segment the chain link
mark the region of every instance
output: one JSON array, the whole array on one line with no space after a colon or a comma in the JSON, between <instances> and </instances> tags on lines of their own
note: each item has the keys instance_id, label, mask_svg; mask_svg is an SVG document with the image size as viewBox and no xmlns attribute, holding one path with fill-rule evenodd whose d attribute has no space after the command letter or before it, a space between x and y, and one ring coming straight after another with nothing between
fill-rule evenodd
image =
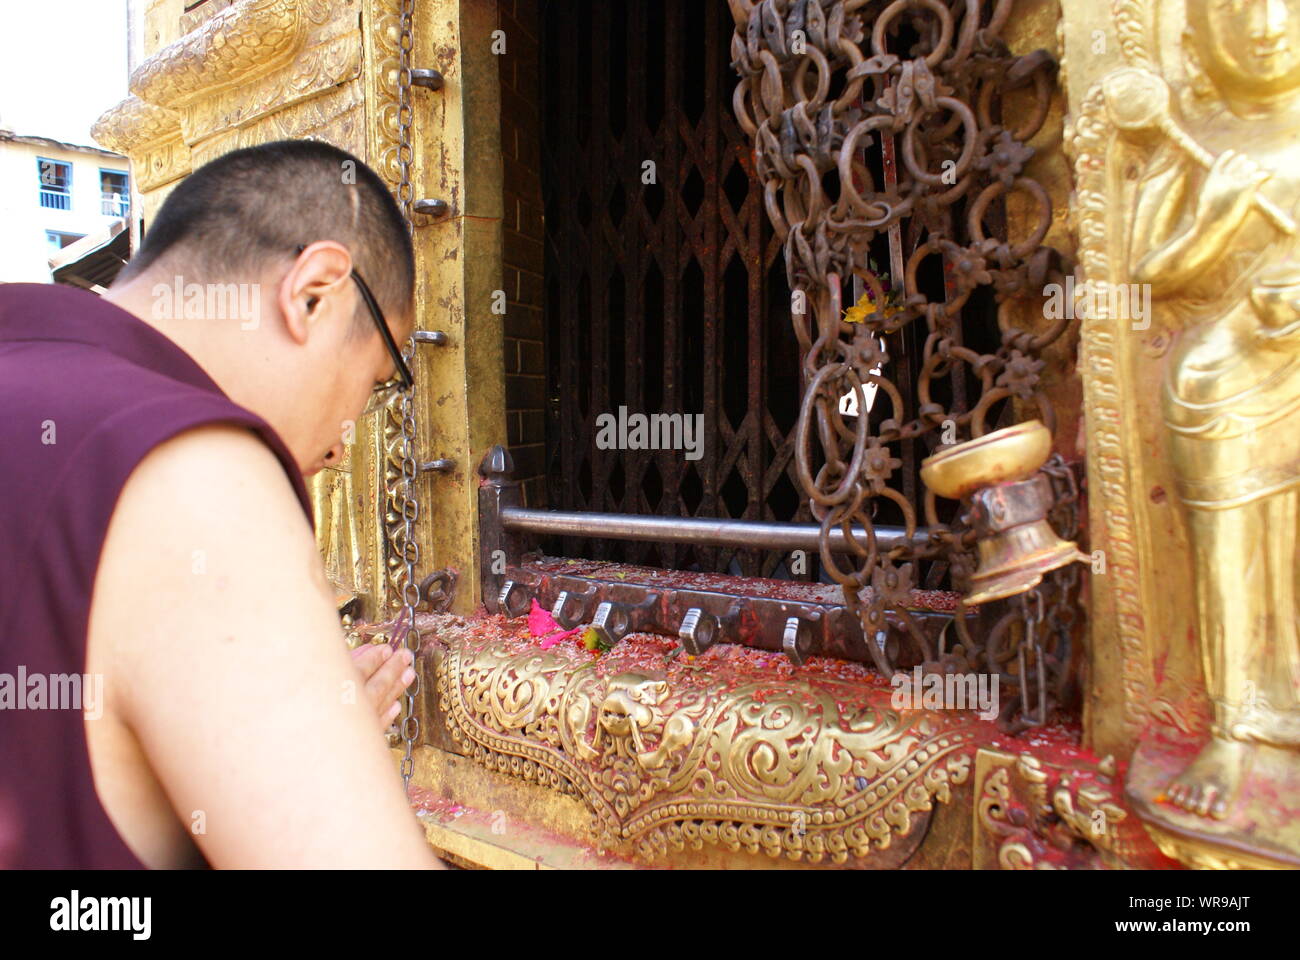
<instances>
[{"instance_id":1,"label":"chain link","mask_svg":"<svg viewBox=\"0 0 1300 960\"><path fill-rule=\"evenodd\" d=\"M413 45L413 32L412 27L414 0L403 0L401 12L398 52L399 65L397 81L398 105L397 119L398 133L398 162L400 177L397 199L409 229L412 222L413 188L411 181L411 169L413 162L413 149L411 145L411 128L413 116L413 108L411 102L412 74L410 59Z\"/></svg>"},{"instance_id":2,"label":"chain link","mask_svg":"<svg viewBox=\"0 0 1300 960\"><path fill-rule=\"evenodd\" d=\"M413 388L401 393L401 440L399 448L401 468L397 501L401 522L393 531L392 545L402 567L399 583L401 612L393 640L411 652L416 678L404 693L401 729L404 751L400 769L405 789L409 794L414 765L412 753L420 731L419 719L416 715L416 700L422 684L419 665L420 633L415 622L415 609L419 602L419 589L415 572L421 555L414 528L420 512L415 490L415 481L419 472L415 446L417 426ZM414 0L402 0L398 58L398 163L400 174L397 199L409 229L411 225L413 194L411 175L413 156L411 133L413 110L411 103L413 31L412 27ZM407 343L404 355L409 365L414 360L414 338Z\"/></svg>"},{"instance_id":3,"label":"chain link","mask_svg":"<svg viewBox=\"0 0 1300 960\"><path fill-rule=\"evenodd\" d=\"M733 66L742 78L732 102L739 122L753 140L756 174L764 184L766 210L784 249L790 289L804 292L809 310L791 312L803 362L804 394L796 431L795 462L800 484L821 527L821 562L870 637L884 627L886 610L904 610L926 561L945 561L954 574L954 590L974 566L974 533L964 518L942 525L933 493L927 492L922 509L930 537L915 537L922 518L903 490L901 444L918 441L933 447L938 431L950 433L944 444L984 435L986 417L1005 399L1035 407L1050 430L1056 422L1042 379L1042 350L1066 332L1068 320L1037 333L1014 326L1024 308L1035 314L1048 283L1062 283L1069 266L1058 252L1042 244L1053 221L1049 194L1026 171L1034 150L1028 146L1050 110L1056 63L1043 50L1018 57L1000 37L1015 0L734 0ZM995 304L1001 343L981 351L964 342L961 312L972 300L982 311ZM884 550L876 541L871 517L882 500L893 501L903 517L908 542ZM904 226L913 249L894 259L893 277L879 272L869 254L875 237ZM888 344L898 356L907 329L922 352L916 378L891 380ZM846 419L839 399L860 394L866 384L876 387L883 417ZM1000 209L1011 192L1031 205L1024 240L1011 241ZM1003 121L1002 98L1021 90L1024 121L1014 129ZM876 137L884 150L885 180L880 183L864 152ZM888 677L898 663L885 649L867 645L879 669ZM846 558L832 557L829 537L840 528L850 549ZM942 291L917 279L934 266L943 270ZM894 31L916 38L905 52L888 49ZM930 656L922 633L909 630L917 657ZM963 620L957 626L969 656L971 638ZM868 295L852 304L855 277ZM968 381L979 389L973 404L964 399Z\"/></svg>"}]
</instances>

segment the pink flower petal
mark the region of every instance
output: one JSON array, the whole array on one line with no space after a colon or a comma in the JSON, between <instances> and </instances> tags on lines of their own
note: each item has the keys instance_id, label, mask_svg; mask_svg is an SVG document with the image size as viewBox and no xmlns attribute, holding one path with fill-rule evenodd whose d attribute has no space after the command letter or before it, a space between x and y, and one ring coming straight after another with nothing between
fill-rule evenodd
<instances>
[{"instance_id":1,"label":"pink flower petal","mask_svg":"<svg viewBox=\"0 0 1300 960\"><path fill-rule=\"evenodd\" d=\"M534 597L531 602L531 607L528 619L529 633L534 637L540 637L545 636L560 628L549 612L542 608Z\"/></svg>"},{"instance_id":2,"label":"pink flower petal","mask_svg":"<svg viewBox=\"0 0 1300 960\"><path fill-rule=\"evenodd\" d=\"M542 640L539 645L540 649L547 649L559 642L578 633L581 627L566 631L555 633Z\"/></svg>"}]
</instances>

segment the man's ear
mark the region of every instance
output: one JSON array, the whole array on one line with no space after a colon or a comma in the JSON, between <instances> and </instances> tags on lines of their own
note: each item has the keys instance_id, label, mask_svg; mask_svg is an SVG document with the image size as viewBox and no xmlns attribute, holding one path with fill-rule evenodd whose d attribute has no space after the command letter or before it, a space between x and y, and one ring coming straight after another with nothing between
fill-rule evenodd
<instances>
[{"instance_id":1,"label":"man's ear","mask_svg":"<svg viewBox=\"0 0 1300 960\"><path fill-rule=\"evenodd\" d=\"M330 295L345 294L351 288L350 277L352 259L347 249L336 241L322 241L309 246L296 258L279 284L277 304L284 319L286 332L295 343L306 344L312 323L322 309L322 299Z\"/></svg>"}]
</instances>

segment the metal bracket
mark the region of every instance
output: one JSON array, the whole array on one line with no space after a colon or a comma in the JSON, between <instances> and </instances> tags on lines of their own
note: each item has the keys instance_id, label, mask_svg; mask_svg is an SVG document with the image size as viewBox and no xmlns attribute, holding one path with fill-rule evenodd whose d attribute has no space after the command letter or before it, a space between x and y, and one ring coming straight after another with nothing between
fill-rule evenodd
<instances>
[{"instance_id":1,"label":"metal bracket","mask_svg":"<svg viewBox=\"0 0 1300 960\"><path fill-rule=\"evenodd\" d=\"M600 604L592 621L591 628L596 634L602 646L607 648L613 646L629 633L645 631L653 629L658 598L658 594L651 592L641 603L631 604L612 601L605 601Z\"/></svg>"},{"instance_id":2,"label":"metal bracket","mask_svg":"<svg viewBox=\"0 0 1300 960\"><path fill-rule=\"evenodd\" d=\"M413 206L415 212L435 217L444 217L450 209L449 205L446 200L435 198L424 198L415 200Z\"/></svg>"},{"instance_id":3,"label":"metal bracket","mask_svg":"<svg viewBox=\"0 0 1300 960\"><path fill-rule=\"evenodd\" d=\"M796 616L792 616L787 619L783 633L782 648L787 657L797 666L801 666L805 663L813 648L813 619Z\"/></svg>"},{"instance_id":4,"label":"metal bracket","mask_svg":"<svg viewBox=\"0 0 1300 960\"><path fill-rule=\"evenodd\" d=\"M445 79L441 72L435 69L422 68L410 70L412 86L421 87L428 90L435 91L443 90L445 83Z\"/></svg>"},{"instance_id":5,"label":"metal bracket","mask_svg":"<svg viewBox=\"0 0 1300 960\"><path fill-rule=\"evenodd\" d=\"M551 609L551 616L559 625L566 629L571 629L585 621L590 601L597 597L598 589L593 585L585 591L561 590L557 595L556 600Z\"/></svg>"},{"instance_id":6,"label":"metal bracket","mask_svg":"<svg viewBox=\"0 0 1300 960\"><path fill-rule=\"evenodd\" d=\"M497 596L497 611L508 618L519 617L528 611L532 595L526 584L515 580L506 580Z\"/></svg>"}]
</instances>

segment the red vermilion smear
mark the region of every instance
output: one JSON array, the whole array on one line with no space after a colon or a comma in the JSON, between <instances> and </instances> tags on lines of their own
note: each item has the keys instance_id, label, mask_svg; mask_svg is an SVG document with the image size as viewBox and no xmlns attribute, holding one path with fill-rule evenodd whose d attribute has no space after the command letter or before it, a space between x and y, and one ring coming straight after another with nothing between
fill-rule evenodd
<instances>
[{"instance_id":1,"label":"red vermilion smear","mask_svg":"<svg viewBox=\"0 0 1300 960\"><path fill-rule=\"evenodd\" d=\"M839 585L767 578L740 577L713 573L662 569L603 561L544 557L527 565L529 569L552 575L562 575L641 584L664 589L718 592L750 597L809 603L839 604L843 602L843 594ZM912 590L910 609L940 612L955 612L959 599L957 593L933 590Z\"/></svg>"},{"instance_id":2,"label":"red vermilion smear","mask_svg":"<svg viewBox=\"0 0 1300 960\"><path fill-rule=\"evenodd\" d=\"M674 691L697 690L720 696L753 684L752 695L759 701L791 694L795 679L832 698L844 719L868 707L887 708L893 691L890 681L865 664L826 657L812 657L799 668L782 654L734 644L719 643L695 659L680 651L671 659L668 655L680 646L675 639L654 634L632 633L604 655L584 649L579 640L560 643L549 652L567 659L576 667L589 665L596 676L603 678L629 672L666 680ZM1013 737L1001 732L993 721L982 720L972 711L938 711L956 724L976 731L975 743L1014 752L1030 751L1053 763L1094 763L1102 759L1080 747L1081 729L1077 723L1059 720ZM531 636L527 618L510 619L481 610L472 616L420 615L416 621L429 643L436 636L475 648L503 641L521 653L536 651L537 640Z\"/></svg>"}]
</instances>

